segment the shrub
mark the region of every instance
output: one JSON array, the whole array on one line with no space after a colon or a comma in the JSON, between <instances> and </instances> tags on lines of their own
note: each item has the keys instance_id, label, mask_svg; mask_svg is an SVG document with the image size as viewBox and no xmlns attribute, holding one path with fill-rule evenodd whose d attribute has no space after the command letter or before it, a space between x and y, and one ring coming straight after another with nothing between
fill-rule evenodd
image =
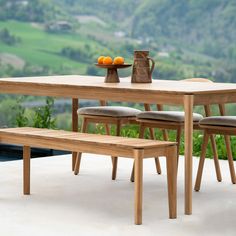
<instances>
[{"instance_id":1,"label":"shrub","mask_svg":"<svg viewBox=\"0 0 236 236\"><path fill-rule=\"evenodd\" d=\"M0 33L0 41L6 44L11 46L16 44L16 43L20 42L20 38L15 36L11 34L10 33L8 29L6 28L5 28L1 30Z\"/></svg>"}]
</instances>

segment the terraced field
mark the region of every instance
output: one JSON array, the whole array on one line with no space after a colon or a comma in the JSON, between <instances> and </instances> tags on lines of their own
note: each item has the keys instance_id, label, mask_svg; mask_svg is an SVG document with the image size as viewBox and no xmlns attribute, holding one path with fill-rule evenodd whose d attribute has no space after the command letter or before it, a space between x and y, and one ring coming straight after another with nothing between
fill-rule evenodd
<instances>
[{"instance_id":1,"label":"terraced field","mask_svg":"<svg viewBox=\"0 0 236 236\"><path fill-rule=\"evenodd\" d=\"M64 57L60 54L61 50L66 47L83 48L87 45L89 45L91 51L95 54L105 50L100 44L93 40L91 40L81 34L77 33L56 34L50 33L45 32L42 26L33 24L12 21L0 22L0 30L4 29L8 29L10 34L20 38L20 42L12 46L6 44L0 41L0 54L4 55L4 53L15 55L26 63L31 64L37 66L45 67L49 67L57 71L61 68L66 68L71 71L76 73L83 74L86 72L87 64Z\"/></svg>"}]
</instances>

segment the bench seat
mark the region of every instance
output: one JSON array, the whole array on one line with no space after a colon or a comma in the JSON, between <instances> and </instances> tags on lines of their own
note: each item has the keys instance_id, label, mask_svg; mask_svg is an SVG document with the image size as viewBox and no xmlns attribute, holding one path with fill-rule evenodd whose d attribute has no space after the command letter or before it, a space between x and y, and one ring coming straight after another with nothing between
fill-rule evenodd
<instances>
[{"instance_id":1,"label":"bench seat","mask_svg":"<svg viewBox=\"0 0 236 236\"><path fill-rule=\"evenodd\" d=\"M176 143L172 142L120 137L114 136L94 134L81 133L66 131L23 127L25 128L12 128L0 129L0 143L20 144L24 146L23 151L24 179L24 194L30 194L30 147L35 147L48 148L78 152L82 152L106 155L111 156L118 156L134 158L135 164L135 224L142 224L142 195L143 173L143 158L150 158L154 156L166 156L167 164L168 195L169 199L169 218L176 218L176 190L177 152Z\"/></svg>"},{"instance_id":2,"label":"bench seat","mask_svg":"<svg viewBox=\"0 0 236 236\"><path fill-rule=\"evenodd\" d=\"M37 147L54 149L98 154L107 155L117 155L125 157L133 158L133 149L144 149L144 158L151 157L161 155L165 156L166 148L170 146L175 146L175 143L166 141L146 140L148 139L129 138L105 135L93 134L81 133L68 131L58 130L54 130L35 128L26 127L22 128L12 128L0 129L0 143L7 143L25 145L33 147Z\"/></svg>"}]
</instances>

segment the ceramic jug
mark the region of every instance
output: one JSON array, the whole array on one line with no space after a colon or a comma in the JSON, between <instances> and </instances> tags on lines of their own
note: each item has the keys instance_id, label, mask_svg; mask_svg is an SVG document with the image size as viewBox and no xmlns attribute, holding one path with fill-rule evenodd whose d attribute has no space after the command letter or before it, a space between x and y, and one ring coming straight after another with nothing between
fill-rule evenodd
<instances>
[{"instance_id":1,"label":"ceramic jug","mask_svg":"<svg viewBox=\"0 0 236 236\"><path fill-rule=\"evenodd\" d=\"M150 57L149 56L149 51L134 51L134 58L132 74L131 81L133 83L151 83L152 81L152 73L154 69L155 65L155 64L154 60ZM150 60L151 62L151 68L150 65Z\"/></svg>"}]
</instances>

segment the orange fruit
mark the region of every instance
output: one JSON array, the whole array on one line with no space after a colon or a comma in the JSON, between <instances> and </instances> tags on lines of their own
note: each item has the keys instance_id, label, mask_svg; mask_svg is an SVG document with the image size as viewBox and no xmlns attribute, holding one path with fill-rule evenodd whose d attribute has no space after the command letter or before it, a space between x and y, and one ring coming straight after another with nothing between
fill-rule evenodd
<instances>
[{"instance_id":1,"label":"orange fruit","mask_svg":"<svg viewBox=\"0 0 236 236\"><path fill-rule=\"evenodd\" d=\"M124 64L124 58L119 56L120 57L115 57L114 60L114 64L116 65L120 65Z\"/></svg>"},{"instance_id":2,"label":"orange fruit","mask_svg":"<svg viewBox=\"0 0 236 236\"><path fill-rule=\"evenodd\" d=\"M99 56L97 60L98 64L103 64L103 59L106 57L104 56Z\"/></svg>"},{"instance_id":3,"label":"orange fruit","mask_svg":"<svg viewBox=\"0 0 236 236\"><path fill-rule=\"evenodd\" d=\"M111 57L109 56L105 57L104 56L103 63L103 64L110 65L114 62L113 61Z\"/></svg>"}]
</instances>

